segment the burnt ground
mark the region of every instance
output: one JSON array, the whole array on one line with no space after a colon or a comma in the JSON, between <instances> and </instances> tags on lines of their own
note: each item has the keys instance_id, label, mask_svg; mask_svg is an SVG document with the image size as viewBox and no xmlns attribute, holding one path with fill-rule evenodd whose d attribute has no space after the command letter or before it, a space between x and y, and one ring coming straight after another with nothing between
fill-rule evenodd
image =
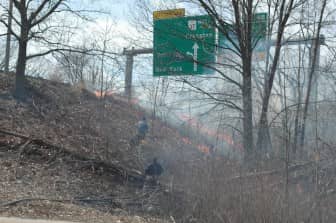
<instances>
[{"instance_id":1,"label":"burnt ground","mask_svg":"<svg viewBox=\"0 0 336 223\"><path fill-rule=\"evenodd\" d=\"M133 216L141 216L154 222L158 218L164 219L169 217L165 212L167 208L165 201L168 195L164 186L151 187L144 184L143 169L154 156L162 154L160 150L163 136L171 135L172 147L179 143L175 131L165 126L158 121L152 120L151 124L157 126L157 131L153 131L140 147L130 148L129 141L135 134L136 130L135 125L139 119L145 112L136 106L129 104L123 100L112 97L100 99L85 89L64 84L41 79L29 78L28 96L25 102L15 100L10 92L13 87L13 77L0 73L0 172L1 176L0 187L0 215L69 220L87 220L95 217L95 222L103 222L116 216L127 219Z\"/></svg>"},{"instance_id":2,"label":"burnt ground","mask_svg":"<svg viewBox=\"0 0 336 223\"><path fill-rule=\"evenodd\" d=\"M304 222L319 217L316 213L317 207L324 213L325 222L335 222L336 168L334 145L321 145L321 153L317 158L293 160L290 164L286 175L283 158L268 161L251 171L236 161L220 156L210 157L200 153L193 142L186 142L177 130L158 120L149 119L150 133L139 146L132 147L128 144L136 132L136 123L146 112L134 104L129 104L120 97L110 97L99 99L83 88L36 78L29 78L28 96L25 102L15 100L11 93L14 81L12 76L0 73L0 216L10 216L92 222L172 222L171 215L181 222L224 222L223 218L230 218L232 222L241 222L243 217L249 219L269 219L269 222L283 222L283 214L279 214L284 208L284 187L288 188L288 198L292 204L288 216ZM165 170L158 186L154 187L144 180L144 169L154 157L158 157ZM239 211L242 207L245 211L243 216Z\"/></svg>"}]
</instances>

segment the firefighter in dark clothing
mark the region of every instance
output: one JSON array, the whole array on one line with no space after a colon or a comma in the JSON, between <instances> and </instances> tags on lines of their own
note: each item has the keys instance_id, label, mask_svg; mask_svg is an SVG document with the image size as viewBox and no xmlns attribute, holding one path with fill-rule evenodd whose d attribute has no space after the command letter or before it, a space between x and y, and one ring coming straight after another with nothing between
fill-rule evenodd
<instances>
[{"instance_id":1,"label":"firefighter in dark clothing","mask_svg":"<svg viewBox=\"0 0 336 223\"><path fill-rule=\"evenodd\" d=\"M151 178L153 183L156 184L157 182L158 177L163 173L163 169L161 165L157 162L157 158L154 158L152 163L145 169L145 174L146 176L150 176Z\"/></svg>"},{"instance_id":2,"label":"firefighter in dark clothing","mask_svg":"<svg viewBox=\"0 0 336 223\"><path fill-rule=\"evenodd\" d=\"M143 116L142 121L141 119L138 123L138 131L137 133L139 140L143 140L148 132L149 129L146 118L144 117Z\"/></svg>"}]
</instances>

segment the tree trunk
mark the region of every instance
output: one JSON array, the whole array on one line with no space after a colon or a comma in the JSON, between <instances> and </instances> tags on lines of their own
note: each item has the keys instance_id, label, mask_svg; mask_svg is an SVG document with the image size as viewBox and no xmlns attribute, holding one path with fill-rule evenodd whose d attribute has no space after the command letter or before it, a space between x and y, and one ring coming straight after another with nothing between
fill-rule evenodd
<instances>
[{"instance_id":1,"label":"tree trunk","mask_svg":"<svg viewBox=\"0 0 336 223\"><path fill-rule=\"evenodd\" d=\"M27 55L28 36L30 28L30 25L27 19L27 12L25 8L25 1L21 1L19 5L17 2L14 2L17 8L20 13L21 17L20 33L20 37L18 40L19 43L18 56L16 67L16 75L14 96L18 99L24 100L26 96L25 88L26 83L25 74Z\"/></svg>"},{"instance_id":2,"label":"tree trunk","mask_svg":"<svg viewBox=\"0 0 336 223\"><path fill-rule=\"evenodd\" d=\"M268 116L267 118L268 110L268 103L266 103L266 101L268 102L269 100L269 94L266 95L267 98L264 98L262 108L261 115L259 123L259 127L257 139L257 150L262 154L266 152L266 151L270 151L272 146L270 136L268 122Z\"/></svg>"},{"instance_id":3,"label":"tree trunk","mask_svg":"<svg viewBox=\"0 0 336 223\"><path fill-rule=\"evenodd\" d=\"M308 108L310 105L310 96L312 88L312 81L314 77L317 85L317 78L315 73L315 69L319 66L320 46L321 42L324 42L324 38L320 40L320 34L322 26L322 22L327 1L325 0L322 2L322 6L319 18L319 22L317 24L317 29L316 36L312 43L312 47L311 49L312 51L311 60L308 84L303 113L303 121L301 130L300 147L301 152L304 146L305 136L306 126L306 122L308 114ZM318 100L317 99L317 92L314 93L316 93L315 100ZM316 107L316 101L315 102L314 101ZM317 110L314 111L317 112ZM315 128L317 128L316 125Z\"/></svg>"},{"instance_id":4,"label":"tree trunk","mask_svg":"<svg viewBox=\"0 0 336 223\"><path fill-rule=\"evenodd\" d=\"M253 114L252 91L252 31L253 9L253 0L247 0L247 9L241 9L238 1L234 3L235 13L235 18L237 22L236 30L239 42L240 51L241 51L243 70L243 84L242 88L243 104L243 143L245 155L244 158L247 163L248 164L254 161L255 157L254 143L253 136ZM244 22L240 24L240 16L242 16Z\"/></svg>"},{"instance_id":5,"label":"tree trunk","mask_svg":"<svg viewBox=\"0 0 336 223\"><path fill-rule=\"evenodd\" d=\"M246 152L245 156L246 158L244 159L250 160L252 157L254 150L253 130L252 111L252 84L251 75L247 74L245 76L244 74L243 85L243 130L244 128L243 135L243 139L244 151Z\"/></svg>"},{"instance_id":6,"label":"tree trunk","mask_svg":"<svg viewBox=\"0 0 336 223\"><path fill-rule=\"evenodd\" d=\"M280 54L281 46L281 42L285 25L280 26L279 24L277 39L275 54L273 59L273 63L269 72L267 73L264 85L264 89L262 101L262 107L259 122L258 136L257 141L257 145L258 151L263 152L267 151L267 150L271 149L271 142L268 123L268 110L269 102L271 95L272 88L275 75Z\"/></svg>"},{"instance_id":7,"label":"tree trunk","mask_svg":"<svg viewBox=\"0 0 336 223\"><path fill-rule=\"evenodd\" d=\"M25 90L26 81L25 77L26 61L27 44L27 40L24 39L26 38L22 38L19 43L19 47L18 58L16 68L16 72L15 89L14 94L16 98L20 99L24 99L26 95L24 94L26 93Z\"/></svg>"},{"instance_id":8,"label":"tree trunk","mask_svg":"<svg viewBox=\"0 0 336 223\"><path fill-rule=\"evenodd\" d=\"M310 99L312 91L313 85L313 79L315 78L314 84L316 84L316 75L315 71L317 66L319 66L317 62L320 52L319 53L320 43L320 38L319 36L320 32L318 29L317 36L313 41L310 56L311 59L310 66L309 76L307 89L303 112L303 119L300 134L300 151L302 151L305 143L305 139L307 120L309 113L308 111L310 107L314 105L316 106L316 97L313 102L315 104L311 105L311 99ZM313 114L317 111L315 109L315 111L311 113ZM312 112L315 108L311 108Z\"/></svg>"},{"instance_id":9,"label":"tree trunk","mask_svg":"<svg viewBox=\"0 0 336 223\"><path fill-rule=\"evenodd\" d=\"M13 4L13 0L10 0L9 3L9 8L8 12L9 12L8 17L8 21L7 36L6 43L5 60L5 73L9 73L9 64L10 56L11 34L12 20Z\"/></svg>"},{"instance_id":10,"label":"tree trunk","mask_svg":"<svg viewBox=\"0 0 336 223\"><path fill-rule=\"evenodd\" d=\"M300 84L301 78L301 69L299 65L299 68L297 80L297 103L295 115L294 128L293 146L292 150L294 158L296 158L296 156L298 145L299 138L300 134L300 130L301 130L299 121L300 121L301 116L300 116L302 108L301 103L302 98L301 93L301 82ZM299 50L299 64L301 64L301 50Z\"/></svg>"},{"instance_id":11,"label":"tree trunk","mask_svg":"<svg viewBox=\"0 0 336 223\"><path fill-rule=\"evenodd\" d=\"M259 122L259 126L257 144L259 151L265 151L271 148L271 143L267 116L268 114L268 110L269 102L272 90L275 73L277 69L277 66L279 59L281 47L281 43L283 36L284 31L288 20L294 7L294 0L290 0L286 7L286 1L281 1L279 8L279 21L277 31L277 35L274 55L272 65L269 71L267 72L265 84L262 104L262 108Z\"/></svg>"}]
</instances>

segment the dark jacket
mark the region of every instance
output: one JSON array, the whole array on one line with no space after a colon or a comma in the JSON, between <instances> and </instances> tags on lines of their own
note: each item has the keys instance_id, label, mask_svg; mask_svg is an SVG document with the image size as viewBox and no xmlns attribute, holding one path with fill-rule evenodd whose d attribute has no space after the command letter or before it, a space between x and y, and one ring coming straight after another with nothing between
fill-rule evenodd
<instances>
[{"instance_id":1,"label":"dark jacket","mask_svg":"<svg viewBox=\"0 0 336 223\"><path fill-rule=\"evenodd\" d=\"M148 131L148 125L146 121L147 120L141 120L140 122L139 120L138 127L138 134L142 135L146 135Z\"/></svg>"},{"instance_id":2,"label":"dark jacket","mask_svg":"<svg viewBox=\"0 0 336 223\"><path fill-rule=\"evenodd\" d=\"M153 176L158 176L162 174L163 170L162 166L154 159L153 163L152 163L146 168L145 173L146 175Z\"/></svg>"}]
</instances>

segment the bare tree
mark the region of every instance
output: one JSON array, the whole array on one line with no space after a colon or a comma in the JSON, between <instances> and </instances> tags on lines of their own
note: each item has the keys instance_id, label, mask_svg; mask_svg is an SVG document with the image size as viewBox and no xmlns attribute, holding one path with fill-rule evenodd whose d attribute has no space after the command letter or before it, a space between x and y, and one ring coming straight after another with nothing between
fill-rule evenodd
<instances>
[{"instance_id":1,"label":"bare tree","mask_svg":"<svg viewBox=\"0 0 336 223\"><path fill-rule=\"evenodd\" d=\"M255 2L251 0L244 2L234 0L229 2L222 3L218 1L207 1L199 0L197 1L204 10L211 16L219 31L222 34L231 42L233 49L239 57L240 61L236 61L233 65L241 75L241 81L237 85L241 90L242 99L243 129L243 141L244 147L247 157L255 153L253 135L253 118L252 93L252 75L253 71L252 64L252 59L253 50L259 40L254 36L256 35L253 31L253 25L255 13L255 9L259 7L268 6L268 14L271 19L268 26L268 35L272 37L272 33L276 33L275 46L273 57L268 64L268 69L265 74L263 87L262 104L259 122L259 128L257 142L257 148L263 150L269 147L268 143L270 142L269 137L268 121L267 119L269 103L280 53L281 45L287 23L294 9L303 3L300 1L294 1L296 0L271 2L272 1L262 2ZM231 23L226 12L230 12L233 20ZM227 76L222 71L221 76ZM236 39L231 38L233 33ZM229 77L225 80L232 81Z\"/></svg>"},{"instance_id":2,"label":"bare tree","mask_svg":"<svg viewBox=\"0 0 336 223\"><path fill-rule=\"evenodd\" d=\"M193 6L193 13L202 14L206 13L210 16L220 35L225 37L230 43L230 47L219 44L218 48L230 51L233 56L226 62L217 62L209 67L216 71L216 75L204 77L200 76L192 78L187 77L177 78L180 84L188 84L192 89L201 94L207 99L213 102L213 107L224 107L229 109L243 120L242 132L244 148L247 158L259 151L263 153L272 147L269 118L274 116L277 111L272 109L278 98L283 96L275 81L282 52L282 47L287 39L298 37L302 29L298 22L301 9L309 0L249 1L190 0L186 1L171 1L154 6L150 5L149 1L142 0L139 4L139 9L143 13L137 12L146 22L137 25L150 33L152 30L151 12L155 10L171 8L174 2ZM266 48L266 62L262 62L257 73L253 54L256 46L260 40L256 35L253 26L256 12L266 12L269 17L265 42ZM294 105L290 104L294 100L303 96L301 91L307 87L300 79L305 77L304 70L301 66L302 60L298 66L299 72L297 81L299 88L294 96L288 102L292 109ZM301 122L301 107L303 103L298 99L296 105L295 131L294 138L298 139ZM288 79L288 85L295 87L295 79ZM292 90L287 94L292 97ZM254 133L255 126L258 130ZM299 54L303 53L299 48ZM254 139L257 135L256 144ZM315 21L316 25L320 21Z\"/></svg>"},{"instance_id":3,"label":"bare tree","mask_svg":"<svg viewBox=\"0 0 336 223\"><path fill-rule=\"evenodd\" d=\"M89 67L90 63L90 56L79 52L68 51L54 55L60 67L64 74L66 80L73 84L84 81L86 79L85 76L86 69ZM78 47L78 49L82 49L83 51L87 51L85 46L81 47Z\"/></svg>"},{"instance_id":4,"label":"bare tree","mask_svg":"<svg viewBox=\"0 0 336 223\"><path fill-rule=\"evenodd\" d=\"M84 52L79 49L75 49L68 44L69 40L74 33L72 32L77 26L75 19L78 18L83 21L88 19L87 13L92 12L89 10L76 10L71 8L69 4L71 0L44 0L40 1L24 0L13 0L14 6L13 13L10 13L6 5L0 3L0 7L6 11L7 11L7 16L10 16L13 20L13 27L9 27L7 22L4 17L0 19L0 22L8 28L12 36L14 36L18 43L18 54L16 66L15 96L19 98L24 98L25 94L25 82L26 65L28 60L38 57L45 56L54 52L65 51L75 51L85 53L90 50ZM39 43L39 45L34 45L35 48L39 48L40 52L35 50L30 55L28 51L30 43ZM60 16L71 16L72 20L72 24L64 24L66 20Z\"/></svg>"},{"instance_id":5,"label":"bare tree","mask_svg":"<svg viewBox=\"0 0 336 223\"><path fill-rule=\"evenodd\" d=\"M310 65L310 70L308 80L308 85L305 99L302 125L300 133L301 133L300 142L300 148L302 148L304 144L305 133L306 129L306 124L308 113L308 107L311 106L310 100L312 89L313 80L317 74L316 73L317 66L317 62L319 54L320 36L324 14L326 8L327 0L323 0L321 3L321 8L318 21L316 26L316 32L315 36L312 41L312 55ZM312 103L314 103L314 105L316 105L316 101Z\"/></svg>"},{"instance_id":6,"label":"bare tree","mask_svg":"<svg viewBox=\"0 0 336 223\"><path fill-rule=\"evenodd\" d=\"M22 97L24 96L25 78L25 72L27 59L34 57L38 55L33 55L27 56L27 50L28 42L35 37L36 34L46 31L40 29L40 24L46 21L65 1L63 0L53 0L51 1L45 0L38 3L27 0L13 0L14 5L17 11L19 16L16 16L16 14L9 12L9 15L19 27L19 32L14 31L14 28L8 26L8 25L4 20L0 20L9 30L11 33L17 40L19 44L18 56L16 68L15 96ZM33 28L37 27L37 29Z\"/></svg>"},{"instance_id":7,"label":"bare tree","mask_svg":"<svg viewBox=\"0 0 336 223\"><path fill-rule=\"evenodd\" d=\"M276 17L278 22L277 26L274 30L269 27L269 33L271 30L276 33L276 39L275 50L272 62L269 68L266 72L264 86L262 105L260 118L259 122L259 126L257 146L260 150L266 150L270 146L268 122L268 117L267 119L270 98L273 86L275 76L279 59L281 47L281 43L283 39L284 34L287 23L294 9L302 4L304 2L300 1L291 0L289 1L281 1L274 5L271 4L271 2L268 2L269 12L272 8L274 11L274 17Z\"/></svg>"},{"instance_id":8,"label":"bare tree","mask_svg":"<svg viewBox=\"0 0 336 223\"><path fill-rule=\"evenodd\" d=\"M106 21L106 23L104 26L98 27L97 33L92 37L94 42L96 43L94 47L99 53L96 58L96 66L100 70L96 72L99 73L97 86L100 91L102 97L103 93L109 89L111 90L116 87L116 80L122 70L122 66L118 57L119 56L110 56L108 52L115 50L115 32L114 28L115 24L114 22L111 23Z\"/></svg>"},{"instance_id":9,"label":"bare tree","mask_svg":"<svg viewBox=\"0 0 336 223\"><path fill-rule=\"evenodd\" d=\"M5 63L5 72L9 73L9 67L10 53L11 37L10 30L12 21L12 17L10 16L8 16L8 23L7 33L6 46ZM9 15L11 15L13 10L13 1L11 0L9 0Z\"/></svg>"}]
</instances>

